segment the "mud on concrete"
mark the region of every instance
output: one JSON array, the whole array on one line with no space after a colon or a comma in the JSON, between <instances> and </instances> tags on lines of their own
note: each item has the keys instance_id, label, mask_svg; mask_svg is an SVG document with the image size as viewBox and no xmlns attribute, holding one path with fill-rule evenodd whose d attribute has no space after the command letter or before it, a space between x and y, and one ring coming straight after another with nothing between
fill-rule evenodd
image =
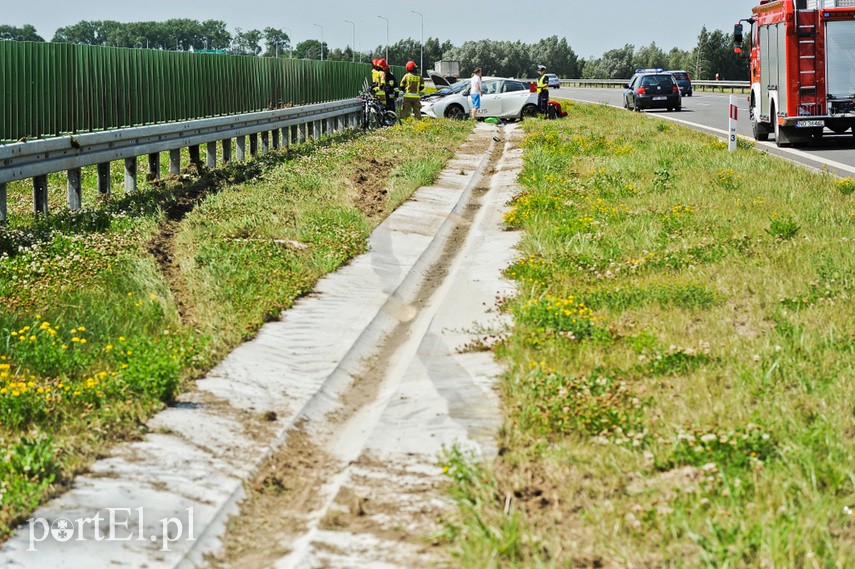
<instances>
[{"instance_id":1,"label":"mud on concrete","mask_svg":"<svg viewBox=\"0 0 855 569\"><path fill-rule=\"evenodd\" d=\"M502 153L494 150L481 181L473 190L470 200L461 211L437 261L429 267L410 305L394 312L399 324L377 347L377 352L363 363L363 370L340 399L341 405L325 416L320 425L310 425L305 420L290 432L285 443L269 457L254 480L247 484L248 497L242 505L240 514L229 522L221 553L207 558L208 565L215 568L272 566L292 551L295 541L304 540L313 526L312 545L322 558L343 560L341 566L359 566L360 548L374 542L374 552L361 552L400 566L420 567L448 562L448 555L439 547L442 515L449 506L442 490L444 482L437 472L424 471L423 460L389 462L362 451L355 459L345 462L326 450L333 447L353 418L376 405L387 378L389 363L414 332L411 328L413 317L448 278L449 269L464 243L483 196L490 186L489 179ZM357 172L356 184L370 211L379 198L373 181L388 175L369 176L370 166ZM492 131L466 143L460 151L466 153L485 152L490 148ZM324 505L321 493L324 487L333 493ZM318 566L316 560L312 566L338 567L337 562L328 561ZM372 538L350 539L368 535Z\"/></svg>"}]
</instances>

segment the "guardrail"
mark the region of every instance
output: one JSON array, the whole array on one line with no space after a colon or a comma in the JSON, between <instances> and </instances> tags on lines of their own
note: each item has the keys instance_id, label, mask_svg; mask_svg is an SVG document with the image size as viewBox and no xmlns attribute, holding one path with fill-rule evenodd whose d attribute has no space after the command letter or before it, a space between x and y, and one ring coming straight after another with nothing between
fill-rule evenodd
<instances>
[{"instance_id":1,"label":"guardrail","mask_svg":"<svg viewBox=\"0 0 855 569\"><path fill-rule=\"evenodd\" d=\"M33 178L33 211L37 214L48 215L47 174L67 171L68 208L78 211L82 206L81 167L98 165L98 191L103 197L110 194L110 161L125 160L124 190L133 193L137 188L137 159L148 156L148 179L158 179L160 172L160 153L169 151L169 173L177 176L181 170L181 148L189 148L190 164L201 166L200 145L206 144L206 168L216 168L217 142L222 145L223 162L232 161L232 138L236 141L235 160L246 160L246 140L249 136L249 155L254 156L258 154L260 137L262 155L272 148L308 140L326 133L358 126L362 107L360 99L350 99L291 108L196 120L128 128L10 144L0 146L0 225L7 221L7 182Z\"/></svg>"},{"instance_id":2,"label":"guardrail","mask_svg":"<svg viewBox=\"0 0 855 569\"><path fill-rule=\"evenodd\" d=\"M708 90L713 92L718 91L724 92L728 90L732 93L739 91L744 92L750 88L750 81L722 81L700 80L692 80L693 87L697 90L704 91ZM621 88L630 81L627 79L561 79L561 83L562 87L592 87L615 88Z\"/></svg>"}]
</instances>

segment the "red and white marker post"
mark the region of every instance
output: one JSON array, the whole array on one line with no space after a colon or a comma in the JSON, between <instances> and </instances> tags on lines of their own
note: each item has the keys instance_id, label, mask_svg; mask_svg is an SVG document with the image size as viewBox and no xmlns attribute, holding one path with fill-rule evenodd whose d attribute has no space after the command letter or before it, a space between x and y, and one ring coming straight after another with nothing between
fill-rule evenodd
<instances>
[{"instance_id":1,"label":"red and white marker post","mask_svg":"<svg viewBox=\"0 0 855 569\"><path fill-rule=\"evenodd\" d=\"M738 108L735 95L731 95L729 99L729 126L728 149L731 153L737 149L737 130Z\"/></svg>"}]
</instances>

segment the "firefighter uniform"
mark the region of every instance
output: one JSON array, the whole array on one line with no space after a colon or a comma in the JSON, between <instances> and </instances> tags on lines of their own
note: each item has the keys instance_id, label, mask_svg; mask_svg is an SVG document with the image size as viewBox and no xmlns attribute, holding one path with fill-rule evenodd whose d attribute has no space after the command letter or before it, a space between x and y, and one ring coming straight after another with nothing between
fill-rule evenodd
<instances>
[{"instance_id":1,"label":"firefighter uniform","mask_svg":"<svg viewBox=\"0 0 855 569\"><path fill-rule=\"evenodd\" d=\"M415 73L416 67L415 62L408 62L407 67L408 73L402 78L400 86L403 93L403 103L401 113L401 118L406 118L412 113L416 119L421 119L421 93L424 89L424 81L420 74Z\"/></svg>"},{"instance_id":2,"label":"firefighter uniform","mask_svg":"<svg viewBox=\"0 0 855 569\"><path fill-rule=\"evenodd\" d=\"M548 111L549 92L548 87L548 82L546 76L546 68L543 66L539 66L538 69L540 76L537 81L538 105L540 113L546 115Z\"/></svg>"},{"instance_id":3,"label":"firefighter uniform","mask_svg":"<svg viewBox=\"0 0 855 569\"><path fill-rule=\"evenodd\" d=\"M384 70L376 65L372 71L372 86L374 89L374 94L381 103L385 105L386 101L386 92L385 88L386 84L386 74Z\"/></svg>"},{"instance_id":4,"label":"firefighter uniform","mask_svg":"<svg viewBox=\"0 0 855 569\"><path fill-rule=\"evenodd\" d=\"M400 91L397 80L388 64L385 64L384 72L385 74L385 85L386 109L393 112L397 112L396 104L398 95Z\"/></svg>"}]
</instances>

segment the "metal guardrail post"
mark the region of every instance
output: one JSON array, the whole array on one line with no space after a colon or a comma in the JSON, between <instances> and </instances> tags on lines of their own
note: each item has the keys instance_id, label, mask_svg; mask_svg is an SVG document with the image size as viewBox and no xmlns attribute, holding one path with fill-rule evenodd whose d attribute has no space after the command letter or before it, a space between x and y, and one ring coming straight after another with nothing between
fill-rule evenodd
<instances>
[{"instance_id":1,"label":"metal guardrail post","mask_svg":"<svg viewBox=\"0 0 855 569\"><path fill-rule=\"evenodd\" d=\"M192 145L188 147L190 160L190 164L198 170L201 168L200 145Z\"/></svg>"},{"instance_id":2,"label":"metal guardrail post","mask_svg":"<svg viewBox=\"0 0 855 569\"><path fill-rule=\"evenodd\" d=\"M258 155L258 136L257 132L249 135L250 149L250 156L254 158Z\"/></svg>"},{"instance_id":3,"label":"metal guardrail post","mask_svg":"<svg viewBox=\"0 0 855 569\"><path fill-rule=\"evenodd\" d=\"M48 215L48 185L47 174L33 177L33 198L34 214Z\"/></svg>"},{"instance_id":4,"label":"metal guardrail post","mask_svg":"<svg viewBox=\"0 0 855 569\"><path fill-rule=\"evenodd\" d=\"M98 191L101 196L107 198L111 195L111 180L110 163L108 162L97 164L98 176Z\"/></svg>"},{"instance_id":5,"label":"metal guardrail post","mask_svg":"<svg viewBox=\"0 0 855 569\"><path fill-rule=\"evenodd\" d=\"M81 168L75 168L67 171L67 201L69 209L73 211L81 210L82 205L82 195L81 172Z\"/></svg>"},{"instance_id":6,"label":"metal guardrail post","mask_svg":"<svg viewBox=\"0 0 855 569\"><path fill-rule=\"evenodd\" d=\"M160 179L160 155L159 151L154 153L148 153L148 165L147 180L152 181Z\"/></svg>"},{"instance_id":7,"label":"metal guardrail post","mask_svg":"<svg viewBox=\"0 0 855 569\"><path fill-rule=\"evenodd\" d=\"M246 136L238 136L236 140L236 160L239 162L244 162L246 159Z\"/></svg>"},{"instance_id":8,"label":"metal guardrail post","mask_svg":"<svg viewBox=\"0 0 855 569\"><path fill-rule=\"evenodd\" d=\"M126 193L133 193L137 191L137 158L134 157L124 159L124 189Z\"/></svg>"},{"instance_id":9,"label":"metal guardrail post","mask_svg":"<svg viewBox=\"0 0 855 569\"><path fill-rule=\"evenodd\" d=\"M179 176L181 172L181 149L173 149L169 151L169 171L170 175L175 176Z\"/></svg>"},{"instance_id":10,"label":"metal guardrail post","mask_svg":"<svg viewBox=\"0 0 855 569\"><path fill-rule=\"evenodd\" d=\"M0 183L0 225L5 225L7 221L8 216L7 209L7 183Z\"/></svg>"},{"instance_id":11,"label":"metal guardrail post","mask_svg":"<svg viewBox=\"0 0 855 569\"><path fill-rule=\"evenodd\" d=\"M216 168L217 155L217 145L215 141L206 143L206 166L208 169L212 169Z\"/></svg>"},{"instance_id":12,"label":"metal guardrail post","mask_svg":"<svg viewBox=\"0 0 855 569\"><path fill-rule=\"evenodd\" d=\"M232 143L231 139L225 139L221 141L223 157L223 164L229 164L232 160Z\"/></svg>"}]
</instances>

